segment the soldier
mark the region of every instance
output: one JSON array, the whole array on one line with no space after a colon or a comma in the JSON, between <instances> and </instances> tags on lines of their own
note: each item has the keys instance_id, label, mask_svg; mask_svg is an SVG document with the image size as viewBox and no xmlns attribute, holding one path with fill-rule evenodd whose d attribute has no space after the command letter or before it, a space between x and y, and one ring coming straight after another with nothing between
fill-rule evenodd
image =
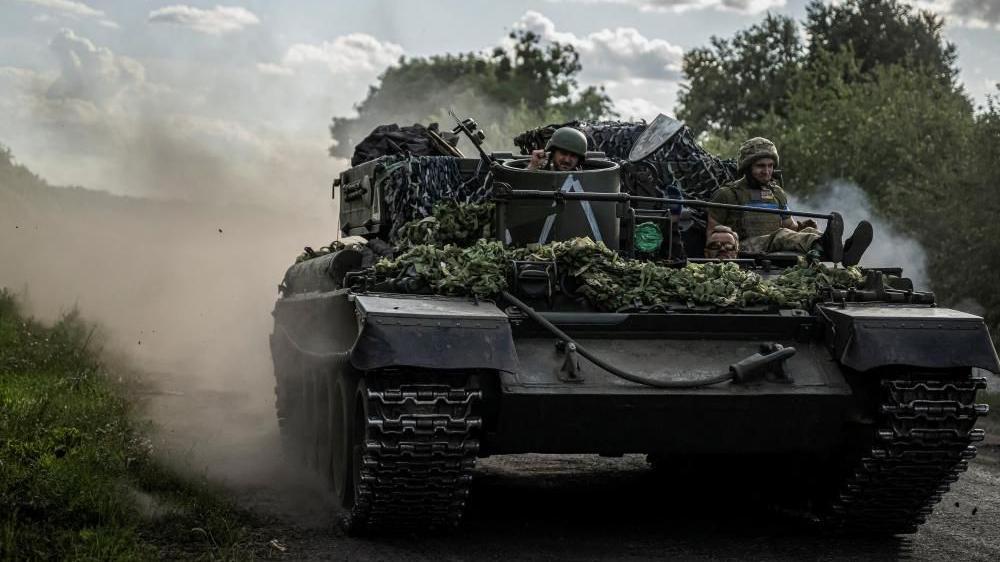
<instances>
[{"instance_id":1,"label":"soldier","mask_svg":"<svg viewBox=\"0 0 1000 562\"><path fill-rule=\"evenodd\" d=\"M534 150L531 155L531 160L527 166L528 170L572 171L581 169L583 163L586 157L587 147L587 138L581 131L571 127L561 127L554 132L543 150Z\"/></svg>"},{"instance_id":2,"label":"soldier","mask_svg":"<svg viewBox=\"0 0 1000 562\"><path fill-rule=\"evenodd\" d=\"M849 240L843 242L839 224L831 221L826 231L821 233L813 220L797 222L790 215L748 212L724 209L710 208L707 229L710 234L718 224L733 228L743 242L742 252L753 254L777 251L813 252L831 261L839 261L846 265L856 265L872 240L873 229L870 223L862 220ZM787 195L772 177L780 159L774 143L762 137L755 137L741 144L738 156L738 172L744 174L742 178L719 189L712 198L712 202L772 209L787 209Z\"/></svg>"},{"instance_id":3,"label":"soldier","mask_svg":"<svg viewBox=\"0 0 1000 562\"><path fill-rule=\"evenodd\" d=\"M739 238L736 232L729 227L722 225L716 225L709 234L705 248L704 254L706 258L725 259L733 259L737 258L739 247Z\"/></svg>"}]
</instances>

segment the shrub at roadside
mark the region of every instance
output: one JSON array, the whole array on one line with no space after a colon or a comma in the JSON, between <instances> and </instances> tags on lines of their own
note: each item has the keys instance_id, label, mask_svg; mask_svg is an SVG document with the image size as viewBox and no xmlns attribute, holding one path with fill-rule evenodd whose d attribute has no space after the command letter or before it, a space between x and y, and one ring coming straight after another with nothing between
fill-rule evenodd
<instances>
[{"instance_id":1,"label":"shrub at roadside","mask_svg":"<svg viewBox=\"0 0 1000 562\"><path fill-rule=\"evenodd\" d=\"M23 316L14 297L5 290L0 290L0 507L0 559L148 559L186 554L237 557L245 532L239 516L217 497L215 490L205 482L192 481L163 468L152 459L150 444L130 415L126 384L112 378L100 361L93 340L93 329L72 311L50 327Z\"/></svg>"}]
</instances>

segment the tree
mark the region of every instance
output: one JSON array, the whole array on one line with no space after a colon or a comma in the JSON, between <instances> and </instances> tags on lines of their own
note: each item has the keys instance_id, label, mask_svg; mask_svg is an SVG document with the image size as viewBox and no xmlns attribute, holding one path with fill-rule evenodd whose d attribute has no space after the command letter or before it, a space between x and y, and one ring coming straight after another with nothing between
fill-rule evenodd
<instances>
[{"instance_id":1,"label":"tree","mask_svg":"<svg viewBox=\"0 0 1000 562\"><path fill-rule=\"evenodd\" d=\"M737 33L730 41L712 36L709 48L696 48L684 54L683 71L689 82L681 86L677 115L697 132L709 131L720 132L725 135L734 129L755 121L769 113L782 114L787 103L786 97L789 81L796 75L803 53L796 23L790 17L768 14L762 22Z\"/></svg>"},{"instance_id":2,"label":"tree","mask_svg":"<svg viewBox=\"0 0 1000 562\"><path fill-rule=\"evenodd\" d=\"M510 33L511 48L496 47L489 55L474 53L401 59L381 75L379 84L371 86L365 99L356 106L358 117L334 117L330 129L334 142L330 149L331 156L349 157L355 145L380 124L447 121L447 109L453 108L461 115L472 115L493 133L512 136L525 121L532 127L544 122L575 119L594 120L611 114L611 103L603 88L589 87L580 89L576 77L580 70L579 56L573 47L556 42L543 44L540 36L530 31L523 30Z\"/></svg>"},{"instance_id":3,"label":"tree","mask_svg":"<svg viewBox=\"0 0 1000 562\"><path fill-rule=\"evenodd\" d=\"M866 74L883 65L899 65L906 68L919 69L949 85L953 84L957 71L955 66L957 55L955 46L945 41L942 35L943 19L929 11L917 10L896 0L850 0L836 5L814 0L807 6L806 30L810 38L808 49L810 62L815 61L825 53L834 53L849 49L859 62L861 73Z\"/></svg>"},{"instance_id":4,"label":"tree","mask_svg":"<svg viewBox=\"0 0 1000 562\"><path fill-rule=\"evenodd\" d=\"M933 77L946 86L954 87L956 74L956 47L943 39L941 18L928 11L919 11L896 0L850 0L833 4L811 0L803 26L809 39L805 47L800 43L797 22L787 17L768 14L763 21L737 33L732 39L711 38L710 46L690 50L684 56L683 71L688 83L683 84L678 99L677 114L697 132L729 137L733 132L770 114L786 117L789 89L803 70L811 66L823 67L830 54L847 53L857 61L857 72L842 76L843 80L859 80L873 73L881 66L898 66L919 71ZM813 78L828 78L826 74L814 73Z\"/></svg>"},{"instance_id":5,"label":"tree","mask_svg":"<svg viewBox=\"0 0 1000 562\"><path fill-rule=\"evenodd\" d=\"M959 181L967 171L968 150L974 119L972 105L964 95L930 75L898 65L878 67L868 74L862 70L858 60L846 51L838 54L828 54L798 76L789 93L785 115L771 114L740 132L740 137L762 135L775 139L783 156L782 166L786 177L797 192L808 194L822 190L832 179L845 179L859 184L881 210L890 214L916 219L904 221L911 226L919 225L927 213L937 213L940 207L941 187Z\"/></svg>"}]
</instances>

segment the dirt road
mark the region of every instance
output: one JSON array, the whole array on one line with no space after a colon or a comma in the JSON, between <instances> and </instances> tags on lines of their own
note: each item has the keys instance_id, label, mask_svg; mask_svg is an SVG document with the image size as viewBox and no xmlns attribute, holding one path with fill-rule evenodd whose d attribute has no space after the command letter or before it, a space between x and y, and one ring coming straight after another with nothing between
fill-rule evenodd
<instances>
[{"instance_id":1,"label":"dirt road","mask_svg":"<svg viewBox=\"0 0 1000 562\"><path fill-rule=\"evenodd\" d=\"M742 481L736 466L729 478L669 480L650 469L641 455L616 458L528 455L482 459L478 466L466 521L460 530L448 535L431 537L401 536L377 539L347 538L335 525L339 515L318 479L285 464L280 455L270 396L251 391L237 392L194 388L189 381L172 380L160 386L186 389L151 393L145 410L161 424L160 450L175 460L225 483L239 503L261 516L264 523L253 532L261 553L282 560L519 560L565 559L582 560L657 559L716 560L739 559L770 560L880 560L901 558L920 560L1000 560L1000 441L993 438L916 535L900 539L872 541L833 537L821 532L807 515L776 509L751 481ZM287 549L283 552L266 546L273 539Z\"/></svg>"}]
</instances>

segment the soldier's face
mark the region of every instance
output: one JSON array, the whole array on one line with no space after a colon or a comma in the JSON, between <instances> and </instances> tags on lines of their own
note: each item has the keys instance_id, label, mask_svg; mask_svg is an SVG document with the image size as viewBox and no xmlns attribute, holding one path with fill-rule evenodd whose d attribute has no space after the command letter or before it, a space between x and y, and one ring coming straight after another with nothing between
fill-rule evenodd
<instances>
[{"instance_id":1,"label":"soldier's face","mask_svg":"<svg viewBox=\"0 0 1000 562\"><path fill-rule=\"evenodd\" d=\"M552 157L553 161L552 162L553 168L558 171L570 171L575 169L579 162L579 158L577 155L558 149L554 149Z\"/></svg>"},{"instance_id":2,"label":"soldier's face","mask_svg":"<svg viewBox=\"0 0 1000 562\"><path fill-rule=\"evenodd\" d=\"M758 160L751 165L751 174L754 179L761 184L765 184L771 181L773 177L775 163L773 159L769 158L763 158Z\"/></svg>"},{"instance_id":3,"label":"soldier's face","mask_svg":"<svg viewBox=\"0 0 1000 562\"><path fill-rule=\"evenodd\" d=\"M713 232L710 237L708 243L705 248L705 257L709 258L726 259L737 259L738 245L735 238L731 234L724 232Z\"/></svg>"}]
</instances>

